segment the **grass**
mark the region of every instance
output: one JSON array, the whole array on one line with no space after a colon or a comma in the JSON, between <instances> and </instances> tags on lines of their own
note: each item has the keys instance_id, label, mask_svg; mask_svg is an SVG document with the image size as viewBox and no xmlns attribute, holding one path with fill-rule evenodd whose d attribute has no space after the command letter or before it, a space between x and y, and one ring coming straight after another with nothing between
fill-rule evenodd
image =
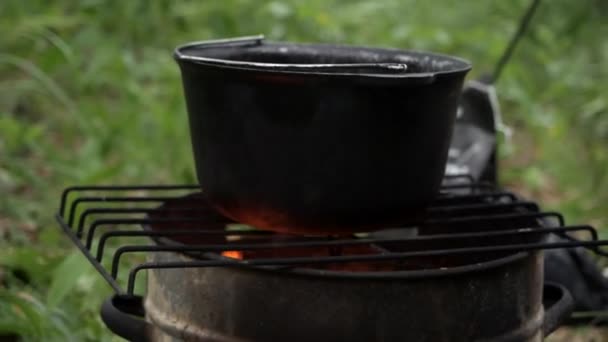
<instances>
[{"instance_id":1,"label":"grass","mask_svg":"<svg viewBox=\"0 0 608 342\"><path fill-rule=\"evenodd\" d=\"M471 78L490 72L528 1L425 1L403 0L363 1L330 0L284 1L233 0L215 1L149 1L90 0L82 1L5 0L0 3L0 144L0 335L20 336L24 341L114 341L98 319L99 302L111 292L62 235L53 220L62 188L74 184L195 182L185 109L178 70L170 55L174 46L187 41L263 33L272 39L350 43L430 50L464 56L475 63ZM606 96L608 47L607 4L599 0L555 0L542 4L529 32L497 85L507 123L515 129L513 140L502 143L503 182L543 201L549 209L563 210L569 222L590 222L600 227L608 227L608 100Z\"/></svg>"}]
</instances>

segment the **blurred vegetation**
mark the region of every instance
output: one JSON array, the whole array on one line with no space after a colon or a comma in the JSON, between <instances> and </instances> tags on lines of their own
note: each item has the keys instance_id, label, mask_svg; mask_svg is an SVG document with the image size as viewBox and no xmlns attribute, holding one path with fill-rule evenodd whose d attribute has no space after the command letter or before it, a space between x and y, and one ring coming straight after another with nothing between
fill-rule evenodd
<instances>
[{"instance_id":1,"label":"blurred vegetation","mask_svg":"<svg viewBox=\"0 0 608 342\"><path fill-rule=\"evenodd\" d=\"M474 62L473 79L491 71L529 1L438 1L393 0L371 1L324 0L294 1L225 0L221 1L70 0L62 1L30 0L2 0L0 4L0 123L0 336L21 336L24 340L99 341L118 340L108 334L97 314L102 299L110 295L110 290L60 233L53 220L62 188L72 184L105 183L174 183L195 181L184 103L178 69L170 56L174 46L188 41L263 33L272 39L350 43L430 50L458 55ZM608 3L600 0L554 0L542 3L527 35L497 85L506 123L514 128L513 140L502 142L502 182L542 201L546 209L563 210L569 222L588 222L608 228L608 99L606 95L608 48Z\"/></svg>"}]
</instances>

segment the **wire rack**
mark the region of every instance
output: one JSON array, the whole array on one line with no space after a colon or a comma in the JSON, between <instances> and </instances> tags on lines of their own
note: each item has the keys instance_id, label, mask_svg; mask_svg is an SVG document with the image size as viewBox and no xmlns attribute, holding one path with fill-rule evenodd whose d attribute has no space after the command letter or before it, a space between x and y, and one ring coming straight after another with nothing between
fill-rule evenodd
<instances>
[{"instance_id":1,"label":"wire rack","mask_svg":"<svg viewBox=\"0 0 608 342\"><path fill-rule=\"evenodd\" d=\"M68 187L62 194L60 205L56 218L62 229L118 295L134 295L137 276L146 270L209 267L274 267L283 271L302 266L310 267L358 262L374 263L413 260L417 258L483 255L550 249L583 247L603 256L607 255L600 247L608 244L608 240L599 240L597 230L588 225L566 225L563 217L560 213L542 211L537 203L521 199L513 193L499 189L488 183L477 183L468 175L446 176L438 197L422 221L409 223L410 228L415 227L417 234L390 236L375 233L336 237L311 237L281 234L258 230L230 229L235 222L220 215L209 206L197 185L85 186ZM237 251L241 252L286 249L292 248L324 248L330 251L329 255L249 258L239 259L219 256L224 252ZM122 262L127 254L175 252L194 256L182 262ZM348 253L348 246L386 246L393 244L407 244L420 247L406 250L383 249L378 253ZM126 281L118 281L121 268L129 269ZM184 204L170 210L162 207L164 203L180 203ZM360 277L360 272L341 272L342 277ZM390 272L376 272L379 277L388 276ZM156 224L164 229L145 229ZM560 237L551 240L550 235Z\"/></svg>"}]
</instances>

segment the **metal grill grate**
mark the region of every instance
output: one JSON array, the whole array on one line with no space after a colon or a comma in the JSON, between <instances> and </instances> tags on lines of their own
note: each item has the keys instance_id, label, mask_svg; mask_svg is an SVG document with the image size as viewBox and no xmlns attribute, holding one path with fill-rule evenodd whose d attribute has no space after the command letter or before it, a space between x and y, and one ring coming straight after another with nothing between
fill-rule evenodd
<instances>
[{"instance_id":1,"label":"metal grill grate","mask_svg":"<svg viewBox=\"0 0 608 342\"><path fill-rule=\"evenodd\" d=\"M550 249L583 247L603 256L608 255L598 247L608 245L608 240L599 240L596 229L587 225L566 225L561 214L554 212L543 212L536 203L520 199L515 194L498 189L490 184L473 182L471 177L464 175L446 177L439 196L423 221L407 223L419 233L413 236L390 236L374 233L341 237L309 237L280 234L255 230L231 230L232 221L217 214L198 193L199 187L195 185L141 186L80 186L67 188L62 195L59 211L56 217L63 230L116 292L122 295L134 295L136 277L144 270L161 269L211 267L271 267L284 270L295 267L359 262L376 263L391 261L395 262L424 257L455 257L465 255L484 255ZM266 257L241 260L218 256L220 252L235 251L239 252L284 249L290 248L325 248L339 251L326 256ZM121 262L128 253L182 252L193 257L181 262L141 262L136 264ZM379 253L361 254L349 254L345 246L390 246L396 244L416 245L420 247L403 251L384 247ZM125 287L117 280L121 267L129 269ZM391 275L391 271L365 272L366 277L385 277ZM173 201L188 205L169 210L158 206ZM362 272L339 272L342 277L362 277ZM194 243L160 243L168 238L183 241L190 239ZM141 229L152 225L160 225L163 229ZM560 239L549 239L548 235L557 235Z\"/></svg>"}]
</instances>

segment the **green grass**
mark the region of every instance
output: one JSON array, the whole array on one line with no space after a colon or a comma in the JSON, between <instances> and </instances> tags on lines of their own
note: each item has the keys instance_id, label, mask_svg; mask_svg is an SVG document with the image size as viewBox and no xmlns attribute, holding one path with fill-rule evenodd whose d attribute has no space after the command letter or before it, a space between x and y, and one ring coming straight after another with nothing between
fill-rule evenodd
<instances>
[{"instance_id":1,"label":"green grass","mask_svg":"<svg viewBox=\"0 0 608 342\"><path fill-rule=\"evenodd\" d=\"M57 208L60 191L67 185L93 183L168 183L195 181L184 102L178 70L170 55L174 46L187 41L263 33L272 39L350 43L430 50L458 55L474 61L471 79L490 72L528 1L425 1L403 0L365 1L325 0L263 2L256 0L197 1L92 0L82 1L4 0L0 5L0 125L0 335L20 335L25 340L100 341L112 340L98 318L99 304L111 291L61 234L52 217ZM608 6L602 1L553 0L542 4L529 32L497 85L507 123L516 130L512 141L502 144L503 181L544 201L549 209L564 210L568 222L589 222L608 228L608 99L606 95L608 48Z\"/></svg>"}]
</instances>

